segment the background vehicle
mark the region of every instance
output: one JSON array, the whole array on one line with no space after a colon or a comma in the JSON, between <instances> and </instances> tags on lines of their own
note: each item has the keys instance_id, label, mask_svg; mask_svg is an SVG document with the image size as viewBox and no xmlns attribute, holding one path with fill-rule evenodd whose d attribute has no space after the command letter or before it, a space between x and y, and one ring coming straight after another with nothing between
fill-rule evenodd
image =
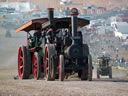
<instances>
[{"instance_id":1,"label":"background vehicle","mask_svg":"<svg viewBox=\"0 0 128 96\"><path fill-rule=\"evenodd\" d=\"M103 56L104 57L98 57L99 61L99 67L97 69L97 78L100 78L100 74L102 76L109 76L109 78L112 78L112 68L109 63L110 59L111 58L107 57Z\"/></svg>"}]
</instances>

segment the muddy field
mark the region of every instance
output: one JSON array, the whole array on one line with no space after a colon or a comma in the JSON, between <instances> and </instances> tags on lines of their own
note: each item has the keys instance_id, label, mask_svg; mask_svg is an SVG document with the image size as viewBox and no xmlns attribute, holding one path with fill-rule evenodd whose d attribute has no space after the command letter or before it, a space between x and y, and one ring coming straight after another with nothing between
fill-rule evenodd
<instances>
[{"instance_id":1,"label":"muddy field","mask_svg":"<svg viewBox=\"0 0 128 96\"><path fill-rule=\"evenodd\" d=\"M0 34L0 96L127 96L128 92L128 78L126 77L127 75L124 71L116 70L118 69L113 69L113 79L108 79L108 77L102 77L100 80L96 79L96 71L94 68L93 80L92 82L86 81L82 81L77 78L70 78L67 80L66 80L63 82L56 80L57 81L52 81L38 80L38 81L33 79L29 80L13 80L13 77L17 75L17 56L18 46L21 45L25 45L26 39L26 35L24 32L16 33L15 31L11 31L12 35L12 38L4 38L5 32L2 30Z\"/></svg>"}]
</instances>

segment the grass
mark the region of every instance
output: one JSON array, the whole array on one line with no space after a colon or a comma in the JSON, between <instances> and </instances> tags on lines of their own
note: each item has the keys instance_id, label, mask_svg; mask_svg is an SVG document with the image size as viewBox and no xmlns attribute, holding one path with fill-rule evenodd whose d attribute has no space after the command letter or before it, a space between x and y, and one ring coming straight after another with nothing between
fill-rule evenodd
<instances>
[{"instance_id":1,"label":"grass","mask_svg":"<svg viewBox=\"0 0 128 96\"><path fill-rule=\"evenodd\" d=\"M120 69L116 69L118 68L113 67L113 71L117 72L121 71L119 72L125 73L125 74L128 79L128 70Z\"/></svg>"}]
</instances>

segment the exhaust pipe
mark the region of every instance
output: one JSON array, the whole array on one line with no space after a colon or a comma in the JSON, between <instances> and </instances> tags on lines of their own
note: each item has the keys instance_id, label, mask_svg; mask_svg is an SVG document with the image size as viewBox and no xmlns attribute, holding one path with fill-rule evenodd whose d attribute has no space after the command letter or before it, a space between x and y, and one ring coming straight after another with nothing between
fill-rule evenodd
<instances>
[{"instance_id":1,"label":"exhaust pipe","mask_svg":"<svg viewBox=\"0 0 128 96\"><path fill-rule=\"evenodd\" d=\"M50 22L51 25L54 18L54 8L48 8L48 18Z\"/></svg>"},{"instance_id":2,"label":"exhaust pipe","mask_svg":"<svg viewBox=\"0 0 128 96\"><path fill-rule=\"evenodd\" d=\"M70 13L72 17L71 18L72 23L71 21L72 27L72 34L73 40L72 44L76 44L76 40L77 41L75 37L76 35L77 37L76 33L77 34L78 20L77 15L78 17L78 10L76 8L72 8L71 11L71 13Z\"/></svg>"},{"instance_id":3,"label":"exhaust pipe","mask_svg":"<svg viewBox=\"0 0 128 96\"><path fill-rule=\"evenodd\" d=\"M82 54L81 56L82 53L82 49L81 46L79 46L77 41L79 41L77 40L81 38L78 38L77 34L78 20L77 15L78 17L78 10L75 8L74 7L71 11L71 13L70 13L72 17L71 17L72 31L72 45L67 48L64 53L65 53L65 55L69 58L73 58L77 59L78 58L82 58Z\"/></svg>"}]
</instances>

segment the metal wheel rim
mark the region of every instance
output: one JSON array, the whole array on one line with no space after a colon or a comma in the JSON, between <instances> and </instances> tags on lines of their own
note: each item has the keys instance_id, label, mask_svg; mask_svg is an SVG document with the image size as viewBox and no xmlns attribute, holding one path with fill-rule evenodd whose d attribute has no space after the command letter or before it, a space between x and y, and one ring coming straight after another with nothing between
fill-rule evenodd
<instances>
[{"instance_id":1,"label":"metal wheel rim","mask_svg":"<svg viewBox=\"0 0 128 96\"><path fill-rule=\"evenodd\" d=\"M22 47L19 48L18 57L18 70L19 78L22 79L24 67L24 60L23 51Z\"/></svg>"},{"instance_id":2,"label":"metal wheel rim","mask_svg":"<svg viewBox=\"0 0 128 96\"><path fill-rule=\"evenodd\" d=\"M49 63L48 54L48 47L45 48L44 63L44 69L45 77L48 78L48 73L49 69L47 68L49 68L48 63Z\"/></svg>"},{"instance_id":3,"label":"metal wheel rim","mask_svg":"<svg viewBox=\"0 0 128 96\"><path fill-rule=\"evenodd\" d=\"M63 81L64 80L64 69L61 68L64 67L61 63L63 63L64 62L64 60L62 60L62 56L59 56L59 80ZM64 58L63 59L64 59Z\"/></svg>"}]
</instances>

